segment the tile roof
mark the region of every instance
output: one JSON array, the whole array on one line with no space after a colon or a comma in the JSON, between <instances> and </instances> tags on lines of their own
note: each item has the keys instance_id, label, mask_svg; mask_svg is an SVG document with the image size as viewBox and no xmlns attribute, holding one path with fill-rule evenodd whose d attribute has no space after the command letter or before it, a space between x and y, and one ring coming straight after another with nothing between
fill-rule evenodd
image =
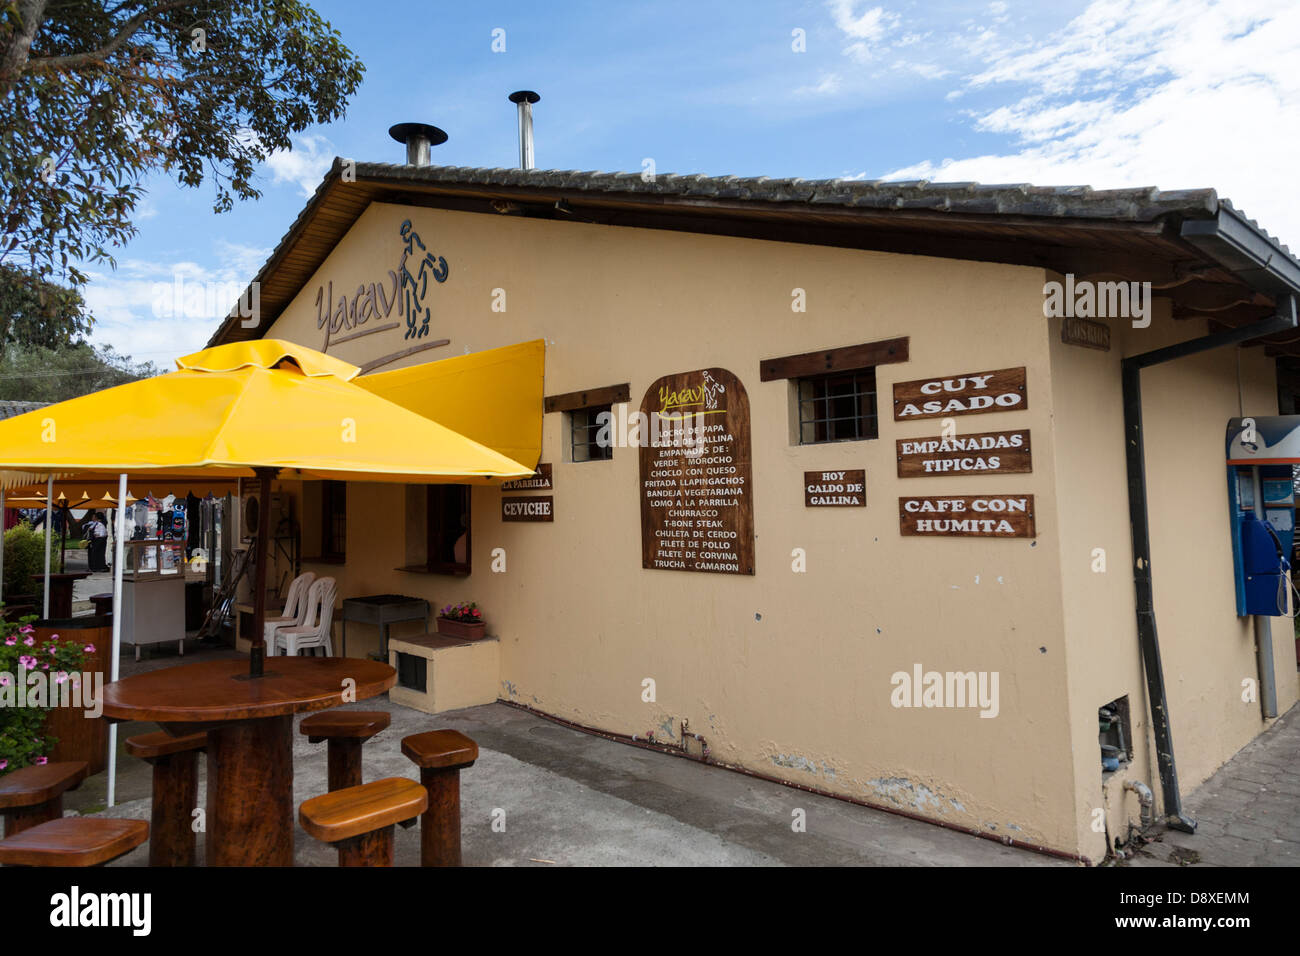
<instances>
[{"instance_id":1,"label":"tile roof","mask_svg":"<svg viewBox=\"0 0 1300 956\"><path fill-rule=\"evenodd\" d=\"M50 403L38 402L8 401L0 401L0 419L8 419L45 406Z\"/></svg>"}]
</instances>

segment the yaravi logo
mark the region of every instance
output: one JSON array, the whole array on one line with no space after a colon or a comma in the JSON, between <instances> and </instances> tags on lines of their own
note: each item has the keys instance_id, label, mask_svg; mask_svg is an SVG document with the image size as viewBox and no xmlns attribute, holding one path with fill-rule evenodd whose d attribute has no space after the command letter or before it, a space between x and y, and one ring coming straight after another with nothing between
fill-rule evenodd
<instances>
[{"instance_id":1,"label":"yaravi logo","mask_svg":"<svg viewBox=\"0 0 1300 956\"><path fill-rule=\"evenodd\" d=\"M68 893L56 893L51 898L50 926L61 928L94 927L130 927L136 937L147 936L151 933L151 893L81 893L78 886L73 885Z\"/></svg>"},{"instance_id":2,"label":"yaravi logo","mask_svg":"<svg viewBox=\"0 0 1300 956\"><path fill-rule=\"evenodd\" d=\"M1095 282L1087 280L1077 280L1072 273L1065 275L1065 282L1049 281L1043 285L1044 302L1043 311L1044 317L1093 318L1132 318L1132 328L1147 328L1151 325L1152 286L1151 282Z\"/></svg>"}]
</instances>

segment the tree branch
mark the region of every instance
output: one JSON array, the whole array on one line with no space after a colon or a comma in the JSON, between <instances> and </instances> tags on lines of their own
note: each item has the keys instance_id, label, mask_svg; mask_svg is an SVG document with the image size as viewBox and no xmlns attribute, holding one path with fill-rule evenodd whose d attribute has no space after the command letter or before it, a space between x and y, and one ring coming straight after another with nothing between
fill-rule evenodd
<instances>
[{"instance_id":1,"label":"tree branch","mask_svg":"<svg viewBox=\"0 0 1300 956\"><path fill-rule=\"evenodd\" d=\"M151 19L161 14L196 4L202 0L164 0L157 5L142 11L127 21L114 37L97 50L83 53L28 59L26 65L26 72L46 72L58 70L73 70L103 63L120 48Z\"/></svg>"}]
</instances>

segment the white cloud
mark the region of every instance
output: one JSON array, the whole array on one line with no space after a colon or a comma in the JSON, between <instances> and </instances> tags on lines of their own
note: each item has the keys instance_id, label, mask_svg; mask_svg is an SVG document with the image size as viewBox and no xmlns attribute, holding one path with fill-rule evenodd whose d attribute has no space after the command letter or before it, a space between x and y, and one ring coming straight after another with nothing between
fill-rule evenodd
<instances>
[{"instance_id":1,"label":"white cloud","mask_svg":"<svg viewBox=\"0 0 1300 956\"><path fill-rule=\"evenodd\" d=\"M288 183L297 185L303 196L309 198L314 194L334 160L334 145L324 136L306 134L293 139L293 149L271 152L266 162L266 168L271 172L273 184Z\"/></svg>"},{"instance_id":2,"label":"white cloud","mask_svg":"<svg viewBox=\"0 0 1300 956\"><path fill-rule=\"evenodd\" d=\"M213 245L214 266L210 268L191 260L175 260L169 263L130 259L122 260L114 273L88 272L90 280L84 291L87 306L97 320L89 340L98 345L108 344L121 353L132 355L138 360L149 360L169 368L172 358L201 349L269 255L270 250L217 240Z\"/></svg>"},{"instance_id":3,"label":"white cloud","mask_svg":"<svg viewBox=\"0 0 1300 956\"><path fill-rule=\"evenodd\" d=\"M924 158L883 174L883 178L1091 185L1097 189L1153 185L1166 189L1213 187L1282 239L1300 247L1300 192L1292 187L1300 109L1300 5L1286 0L1096 0L1062 28L1040 37L1009 36L995 23L970 24L935 41L948 55L930 57L962 76L946 99L981 103L953 117L973 131L1007 137L1008 147L976 155ZM850 94L865 77L841 77L840 89ZM897 69L926 74L911 64L892 64ZM996 17L1007 12L992 5L988 11Z\"/></svg>"},{"instance_id":4,"label":"white cloud","mask_svg":"<svg viewBox=\"0 0 1300 956\"><path fill-rule=\"evenodd\" d=\"M866 5L858 0L828 0L827 5L831 12L836 28L851 42L846 45L843 52L857 60L864 62L872 58L886 35L899 22L899 17L879 6L859 11L860 7Z\"/></svg>"}]
</instances>

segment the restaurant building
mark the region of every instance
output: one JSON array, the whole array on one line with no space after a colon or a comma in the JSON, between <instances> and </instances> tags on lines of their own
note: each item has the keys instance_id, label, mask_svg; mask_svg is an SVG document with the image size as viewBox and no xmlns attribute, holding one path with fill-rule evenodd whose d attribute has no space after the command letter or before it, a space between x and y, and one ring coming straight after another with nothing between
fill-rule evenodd
<instances>
[{"instance_id":1,"label":"restaurant building","mask_svg":"<svg viewBox=\"0 0 1300 956\"><path fill-rule=\"evenodd\" d=\"M498 409L452 426L532 467L537 478L504 488L278 481L274 505L305 569L338 578L340 598L383 593L480 604L491 636L473 647L419 638L423 622L392 625L390 653L424 659L421 676L398 661L411 696L428 683L438 710L499 699L590 730L812 790L1096 864L1149 817L1190 827L1177 801L1297 702L1296 648L1290 620L1261 616L1262 654L1252 618L1237 614L1223 438L1230 417L1275 414L1291 400L1289 361L1300 262L1210 190L1178 192L592 173L337 162L258 276L258 315L228 318L210 345L263 336L301 343L362 367L360 382L397 371L417 407L421 375L463 370L467 405L512 382L473 357L502 356L503 368L529 369L544 349L544 402L531 419ZM379 651L380 631L350 623L347 655ZM1123 359L1182 344L1141 372Z\"/></svg>"}]
</instances>

